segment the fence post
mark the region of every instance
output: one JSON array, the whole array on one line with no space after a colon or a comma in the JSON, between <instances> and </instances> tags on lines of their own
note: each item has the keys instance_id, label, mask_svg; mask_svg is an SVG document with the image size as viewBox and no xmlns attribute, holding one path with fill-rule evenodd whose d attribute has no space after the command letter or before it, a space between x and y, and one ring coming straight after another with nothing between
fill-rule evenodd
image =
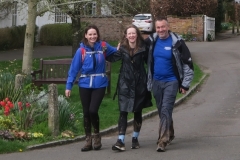
<instances>
[{"instance_id":1,"label":"fence post","mask_svg":"<svg viewBox=\"0 0 240 160\"><path fill-rule=\"evenodd\" d=\"M17 90L21 88L24 80L24 75L18 74L15 76L15 90Z\"/></svg>"},{"instance_id":2,"label":"fence post","mask_svg":"<svg viewBox=\"0 0 240 160\"><path fill-rule=\"evenodd\" d=\"M58 102L58 96L57 85L55 84L50 84L48 87L49 94L48 103L48 126L52 134L52 136L58 136L59 132L59 119Z\"/></svg>"}]
</instances>

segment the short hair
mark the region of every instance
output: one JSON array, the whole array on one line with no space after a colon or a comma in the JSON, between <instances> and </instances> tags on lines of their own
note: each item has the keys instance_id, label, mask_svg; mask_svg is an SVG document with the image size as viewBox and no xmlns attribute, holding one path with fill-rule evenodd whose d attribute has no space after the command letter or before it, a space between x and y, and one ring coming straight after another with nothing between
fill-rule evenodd
<instances>
[{"instance_id":1,"label":"short hair","mask_svg":"<svg viewBox=\"0 0 240 160\"><path fill-rule=\"evenodd\" d=\"M157 21L161 21L165 20L168 24L168 21L166 17L158 16L160 17L156 17L155 19L155 23Z\"/></svg>"},{"instance_id":2,"label":"short hair","mask_svg":"<svg viewBox=\"0 0 240 160\"><path fill-rule=\"evenodd\" d=\"M88 40L85 38L85 34L87 34L88 30L93 29L95 29L97 33L97 37L98 36L96 41L100 41L100 34L99 30L97 26L93 24L88 25L86 28L85 28L82 41L85 45L88 44Z\"/></svg>"}]
</instances>

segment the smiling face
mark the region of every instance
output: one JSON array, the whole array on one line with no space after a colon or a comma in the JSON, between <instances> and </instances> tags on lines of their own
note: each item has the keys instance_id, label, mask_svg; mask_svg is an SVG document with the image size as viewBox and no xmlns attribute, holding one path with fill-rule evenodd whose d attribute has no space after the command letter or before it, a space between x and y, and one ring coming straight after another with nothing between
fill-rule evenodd
<instances>
[{"instance_id":1,"label":"smiling face","mask_svg":"<svg viewBox=\"0 0 240 160\"><path fill-rule=\"evenodd\" d=\"M168 34L169 28L169 26L167 21L165 20L157 20L155 23L156 31L160 39L165 39L169 37L169 32Z\"/></svg>"},{"instance_id":2,"label":"smiling face","mask_svg":"<svg viewBox=\"0 0 240 160\"><path fill-rule=\"evenodd\" d=\"M85 35L86 40L87 39L90 46L93 46L96 41L97 41L98 35L96 30L92 28L90 28Z\"/></svg>"},{"instance_id":3,"label":"smiling face","mask_svg":"<svg viewBox=\"0 0 240 160\"><path fill-rule=\"evenodd\" d=\"M137 32L135 28L128 28L126 34L126 38L128 39L129 43L136 43L137 37Z\"/></svg>"}]
</instances>

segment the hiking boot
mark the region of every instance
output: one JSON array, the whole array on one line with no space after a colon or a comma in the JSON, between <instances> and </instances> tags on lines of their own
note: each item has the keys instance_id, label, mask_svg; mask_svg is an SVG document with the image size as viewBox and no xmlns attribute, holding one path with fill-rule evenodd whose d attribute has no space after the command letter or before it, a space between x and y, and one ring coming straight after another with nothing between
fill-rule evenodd
<instances>
[{"instance_id":1,"label":"hiking boot","mask_svg":"<svg viewBox=\"0 0 240 160\"><path fill-rule=\"evenodd\" d=\"M90 136L86 136L86 143L82 149L81 150L82 152L87 151L93 150L92 149L92 137Z\"/></svg>"},{"instance_id":2,"label":"hiking boot","mask_svg":"<svg viewBox=\"0 0 240 160\"><path fill-rule=\"evenodd\" d=\"M118 139L116 143L112 146L112 150L126 151L125 150L125 144L120 140L122 139Z\"/></svg>"},{"instance_id":3,"label":"hiking boot","mask_svg":"<svg viewBox=\"0 0 240 160\"><path fill-rule=\"evenodd\" d=\"M175 137L176 136L170 136L169 141L168 140L167 145L171 145L170 144Z\"/></svg>"},{"instance_id":4,"label":"hiking boot","mask_svg":"<svg viewBox=\"0 0 240 160\"><path fill-rule=\"evenodd\" d=\"M101 141L101 137L99 133L97 134L95 134L94 137L94 142L93 147L95 150L99 150L102 146Z\"/></svg>"},{"instance_id":5,"label":"hiking boot","mask_svg":"<svg viewBox=\"0 0 240 160\"><path fill-rule=\"evenodd\" d=\"M157 147L156 151L161 152L165 152L165 148L167 144L164 142L159 142L157 146Z\"/></svg>"},{"instance_id":6,"label":"hiking boot","mask_svg":"<svg viewBox=\"0 0 240 160\"><path fill-rule=\"evenodd\" d=\"M138 143L138 138L137 137L133 137L132 140L132 145L131 149L136 149L140 148L139 141Z\"/></svg>"}]
</instances>

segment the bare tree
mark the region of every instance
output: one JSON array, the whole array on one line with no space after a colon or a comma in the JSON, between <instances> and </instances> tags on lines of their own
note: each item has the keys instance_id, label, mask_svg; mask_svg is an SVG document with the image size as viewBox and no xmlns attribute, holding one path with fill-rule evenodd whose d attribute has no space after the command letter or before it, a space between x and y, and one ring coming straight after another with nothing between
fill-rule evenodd
<instances>
[{"instance_id":1,"label":"bare tree","mask_svg":"<svg viewBox=\"0 0 240 160\"><path fill-rule=\"evenodd\" d=\"M0 4L0 20L5 19L11 12L11 8L13 4L11 1L1 1Z\"/></svg>"},{"instance_id":2,"label":"bare tree","mask_svg":"<svg viewBox=\"0 0 240 160\"><path fill-rule=\"evenodd\" d=\"M37 14L37 6L38 0L28 0L28 17L27 21L25 37L24 44L23 59L22 68L22 72L26 74L30 74L32 69L32 64L33 50L34 38L35 26Z\"/></svg>"},{"instance_id":3,"label":"bare tree","mask_svg":"<svg viewBox=\"0 0 240 160\"><path fill-rule=\"evenodd\" d=\"M204 14L209 16L213 16L215 14L217 6L217 4L216 0L199 0L195 1L189 0L163 0L159 1L155 0L152 0L151 3L151 9L154 16L159 15L165 16L169 15L184 16L189 16L199 14Z\"/></svg>"},{"instance_id":4,"label":"bare tree","mask_svg":"<svg viewBox=\"0 0 240 160\"><path fill-rule=\"evenodd\" d=\"M72 26L73 34L72 32L73 37L72 54L73 56L79 45L80 38L81 19L80 11L83 10L83 6L89 3L93 3L97 4L97 9L95 14L100 15L102 5L104 5L111 10L114 6L114 12L112 12L112 17L116 14L134 14L139 11L143 12L144 10L148 12L149 6L149 0L134 0L130 1L124 0L114 0L112 2L105 0L19 0L19 2L26 5L28 9L28 11L25 37L24 44L22 71L25 74L30 74L32 69L33 49L35 33L36 21L36 17L41 15L47 11L54 12L54 8L59 8L63 12L70 16L72 21Z\"/></svg>"}]
</instances>

